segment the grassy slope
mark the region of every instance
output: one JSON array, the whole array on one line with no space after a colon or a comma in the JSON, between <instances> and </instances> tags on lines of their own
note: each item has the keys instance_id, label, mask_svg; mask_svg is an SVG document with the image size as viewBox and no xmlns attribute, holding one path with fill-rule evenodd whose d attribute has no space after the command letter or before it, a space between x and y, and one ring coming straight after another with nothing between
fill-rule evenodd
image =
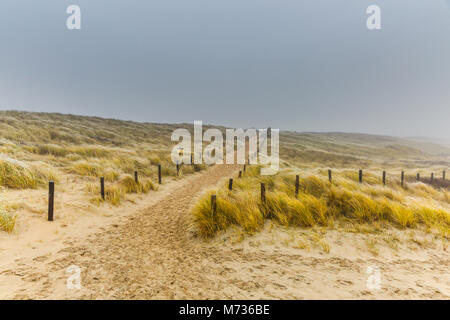
<instances>
[{"instance_id":1,"label":"grassy slope","mask_svg":"<svg viewBox=\"0 0 450 320\"><path fill-rule=\"evenodd\" d=\"M247 233L253 233L262 230L267 219L280 225L299 227L312 227L316 226L332 228L342 223L368 224L379 230L392 225L402 229L419 227L436 234L437 237L448 240L450 235L450 194L447 190L437 189L420 182L408 182L402 187L398 178L390 175L387 178L387 186L382 186L380 177L371 172L365 172L363 184L358 182L358 173L353 170L334 170L332 184L328 180L327 172L323 170L308 170L296 171L288 168L273 176L260 176L258 166L252 166L247 168L241 179L235 179L232 192L226 186L208 193L199 200L193 211L199 234L204 237L210 237L233 226L237 226ZM216 194L217 198L216 213L211 210L211 194ZM260 194L260 184L265 183L266 199L262 201ZM295 195L295 174L300 175L298 195Z\"/></svg>"},{"instance_id":2,"label":"grassy slope","mask_svg":"<svg viewBox=\"0 0 450 320\"><path fill-rule=\"evenodd\" d=\"M87 186L87 192L98 195L97 177L104 176L108 182L107 200L117 205L127 192L145 192L155 188L151 181L155 179L155 164L162 163L165 175L175 175L175 169L170 160L170 150L174 144L170 140L171 133L177 128L183 127L192 131L192 124L164 124L144 123L71 115L9 111L0 111L0 186L19 189L43 187L51 179L56 181L67 174L82 178L88 177L94 183ZM301 170L304 176L313 175L322 175L320 169L329 167L372 170L374 175L378 174L375 170L385 168L396 174L400 169L413 170L420 168L437 172L447 167L450 156L450 148L429 141L360 134L336 133L308 133L282 132L280 139L280 153L284 169L292 171L290 175ZM447 193L431 197L435 206L446 207ZM134 170L138 170L143 178L141 185L133 185L132 174ZM392 190L402 193L401 197L408 197L406 191ZM317 198L329 195L329 190ZM186 173L194 169L185 167ZM99 201L97 195L92 201ZM428 194L434 192L427 189ZM403 207L408 204L400 203Z\"/></svg>"},{"instance_id":3,"label":"grassy slope","mask_svg":"<svg viewBox=\"0 0 450 320\"><path fill-rule=\"evenodd\" d=\"M450 162L450 148L433 142L428 142L374 135L341 133L305 133L283 132L281 135L280 152L282 159L287 160L289 165L305 165L337 167L374 166L382 166L389 167L402 166L406 168L428 168L432 166L447 166Z\"/></svg>"},{"instance_id":4,"label":"grassy slope","mask_svg":"<svg viewBox=\"0 0 450 320\"><path fill-rule=\"evenodd\" d=\"M170 152L173 144L170 140L170 136L174 129L189 126L183 125L153 124L69 115L41 113L34 113L10 111L0 111L0 156L3 161L3 170L0 176L0 185L16 188L36 187L51 178L57 179L57 174L74 174L82 176L97 176L104 175L107 180L115 180L122 174L132 174L135 169L145 176L149 176L155 168L151 166L162 163L166 174L174 175L174 170L170 160ZM15 169L18 176L22 174L24 181L10 179ZM21 166L28 170L22 170ZM49 169L44 172L43 168Z\"/></svg>"},{"instance_id":5,"label":"grassy slope","mask_svg":"<svg viewBox=\"0 0 450 320\"><path fill-rule=\"evenodd\" d=\"M168 152L173 144L170 140L171 133L177 128L188 128L192 133L192 124L166 124L144 123L71 115L9 111L0 111L0 152L8 154L12 154L15 159L27 159L27 154L30 150L40 154L66 155L70 153L86 156L82 150L74 150L73 146L100 147L96 150L91 150L92 156L101 156L109 152L115 151L123 153L130 152L130 156L136 156L149 157L160 152ZM404 163L408 166L416 167L421 165L440 164L447 165L450 154L450 148L432 142L373 135L340 133L299 133L286 131L281 133L280 144L280 157L291 165L298 163L337 167L347 166L352 167L358 164L372 165L386 163Z\"/></svg>"},{"instance_id":6,"label":"grassy slope","mask_svg":"<svg viewBox=\"0 0 450 320\"><path fill-rule=\"evenodd\" d=\"M0 111L0 188L15 189L45 188L49 180L65 182L67 177L80 181L85 187L92 203L100 203L98 178L104 175L106 182L106 201L116 205L126 198L127 193L144 193L157 188L154 182L157 177L156 164L162 164L164 176L176 176L176 170L170 159L170 154L173 144L170 139L173 130L180 127L189 127L185 125L151 124L71 115L9 111ZM12 220L11 216L11 205L2 199L0 203L0 229L11 231ZM185 174L204 169L204 166L184 166L181 173ZM133 175L136 169L139 173L139 183L135 184ZM8 198L6 189L4 199Z\"/></svg>"}]
</instances>

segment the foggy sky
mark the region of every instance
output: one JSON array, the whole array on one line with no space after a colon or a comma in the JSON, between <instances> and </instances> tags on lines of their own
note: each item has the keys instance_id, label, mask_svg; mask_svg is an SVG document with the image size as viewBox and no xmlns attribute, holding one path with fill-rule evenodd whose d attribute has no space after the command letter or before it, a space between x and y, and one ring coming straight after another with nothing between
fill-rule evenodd
<instances>
[{"instance_id":1,"label":"foggy sky","mask_svg":"<svg viewBox=\"0 0 450 320\"><path fill-rule=\"evenodd\" d=\"M39 0L1 0L0 5L0 109L69 113L150 122L191 122L195 120L234 127L268 127L302 131L339 131L373 133L401 136L422 136L450 138L450 1L446 0L128 0ZM372 4L380 5L382 12L382 31L369 31L366 27L366 8ZM81 6L82 30L66 29L66 9L71 3Z\"/></svg>"}]
</instances>

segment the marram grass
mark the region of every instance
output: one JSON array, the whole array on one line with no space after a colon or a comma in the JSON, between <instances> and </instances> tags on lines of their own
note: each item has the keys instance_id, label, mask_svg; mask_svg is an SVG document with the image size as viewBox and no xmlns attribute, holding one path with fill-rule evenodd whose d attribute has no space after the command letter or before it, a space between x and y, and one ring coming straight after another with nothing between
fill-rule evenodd
<instances>
[{"instance_id":1,"label":"marram grass","mask_svg":"<svg viewBox=\"0 0 450 320\"><path fill-rule=\"evenodd\" d=\"M0 231L4 231L10 233L14 231L16 224L17 216L14 212L17 208L17 204L12 204L7 201L5 197L5 191L2 187L0 190Z\"/></svg>"},{"instance_id":2,"label":"marram grass","mask_svg":"<svg viewBox=\"0 0 450 320\"><path fill-rule=\"evenodd\" d=\"M120 205L121 202L126 199L126 195L132 193L147 193L152 190L157 190L158 186L150 179L140 179L137 184L134 179L131 175L125 175L120 177L118 182L110 183L105 184L105 201L110 203L115 206ZM103 201L100 194L100 187L98 184L94 185L88 185L87 190L90 194L94 193L98 196L96 196L90 200L93 203L100 205Z\"/></svg>"},{"instance_id":3,"label":"marram grass","mask_svg":"<svg viewBox=\"0 0 450 320\"><path fill-rule=\"evenodd\" d=\"M207 193L198 201L192 212L199 234L204 238L210 237L233 226L240 227L249 234L262 230L267 219L284 226L304 227L321 226L333 226L335 221L340 218L362 224L367 223L386 222L400 228L413 228L423 224L428 230L436 230L444 237L448 238L450 227L450 214L441 202L447 203L448 195L446 191L430 188L420 183L410 183L406 189L395 185L383 187L375 184L375 176L367 183L360 184L355 177L347 172L335 173L333 183L329 183L328 179L315 176L301 176L299 183L299 193L296 198L294 189L295 174L282 172L274 176L258 176L259 166L251 166L241 179L235 177L232 191L227 190L227 186ZM260 198L260 183L266 184L266 200L263 204ZM211 212L211 194L217 195L217 208L215 213Z\"/></svg>"},{"instance_id":4,"label":"marram grass","mask_svg":"<svg viewBox=\"0 0 450 320\"><path fill-rule=\"evenodd\" d=\"M103 176L107 182L119 182L119 178L126 174L133 174L137 169L139 177L157 179L157 169L156 165L161 164L163 169L163 176L176 176L176 170L171 158L171 152L173 144L170 138L173 131L181 125L155 124L145 124L126 121L69 115L12 111L0 111L0 186L14 189L45 188L50 180L58 181L58 177L65 177L67 174L79 181L94 180ZM202 164L193 166L183 166L181 174L187 174L206 169ZM190 125L182 125L189 129Z\"/></svg>"},{"instance_id":5,"label":"marram grass","mask_svg":"<svg viewBox=\"0 0 450 320\"><path fill-rule=\"evenodd\" d=\"M50 180L58 181L58 178L54 170L42 163L26 164L14 160L4 159L0 159L0 186L16 189L22 189L35 188L46 183Z\"/></svg>"},{"instance_id":6,"label":"marram grass","mask_svg":"<svg viewBox=\"0 0 450 320\"><path fill-rule=\"evenodd\" d=\"M14 230L16 223L17 216L14 214L10 212L5 208L0 208L0 230L3 231L7 232L11 232Z\"/></svg>"}]
</instances>

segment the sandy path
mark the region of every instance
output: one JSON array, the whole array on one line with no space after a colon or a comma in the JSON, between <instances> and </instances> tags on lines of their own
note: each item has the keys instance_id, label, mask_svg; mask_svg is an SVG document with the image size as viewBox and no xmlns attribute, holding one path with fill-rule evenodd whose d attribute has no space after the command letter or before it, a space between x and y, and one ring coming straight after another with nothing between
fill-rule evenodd
<instances>
[{"instance_id":1,"label":"sandy path","mask_svg":"<svg viewBox=\"0 0 450 320\"><path fill-rule=\"evenodd\" d=\"M125 219L123 223L109 227L104 232L93 234L79 243L69 243L56 253L39 256L30 261L26 259L19 260L13 270L0 270L1 280L10 279L10 285L1 284L2 290L7 288L6 297L13 298L51 299L61 298L110 299L254 299L353 298L448 298L449 278L449 255L436 250L428 254L387 259L354 254L349 248L353 246L353 237L343 241L341 250L327 254L311 252L274 245L261 244L269 236L265 233L235 244L220 237L210 242L205 242L194 237L189 210L201 192L233 174L236 166L215 166L193 178L190 183L174 187L173 191L153 205ZM377 265L382 273L382 289L377 291L367 290L367 265ZM82 290L70 290L66 288L67 269L71 264L81 267ZM278 237L277 233L272 233L271 237Z\"/></svg>"},{"instance_id":2,"label":"sandy path","mask_svg":"<svg viewBox=\"0 0 450 320\"><path fill-rule=\"evenodd\" d=\"M124 223L111 227L103 232L91 235L81 243L67 242L66 247L54 254L49 254L34 258L31 262L26 259L18 259L15 268L0 271L2 278L2 296L9 298L82 298L133 298L176 297L178 291L171 292L165 288L178 277L183 278L192 273L188 268L198 263L201 256L192 256L192 234L188 230L190 226L188 212L196 197L206 188L215 186L221 178L229 178L238 167L222 165L213 167L192 179L189 184L181 184L181 187L176 187L162 200L133 216L129 216ZM68 290L65 285L68 275L65 269L71 265L76 265L82 268L82 290ZM21 279L17 286L17 278Z\"/></svg>"}]
</instances>

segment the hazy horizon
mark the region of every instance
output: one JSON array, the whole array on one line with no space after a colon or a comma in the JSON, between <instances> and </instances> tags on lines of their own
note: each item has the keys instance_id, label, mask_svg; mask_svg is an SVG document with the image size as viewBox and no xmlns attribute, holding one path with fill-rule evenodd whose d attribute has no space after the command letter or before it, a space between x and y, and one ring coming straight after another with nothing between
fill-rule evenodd
<instances>
[{"instance_id":1,"label":"hazy horizon","mask_svg":"<svg viewBox=\"0 0 450 320\"><path fill-rule=\"evenodd\" d=\"M447 124L450 114L450 60L450 1L399 0L394 3L387 0L343 0L339 2L328 0L301 1L288 0L206 1L156 0L144 3L135 0L111 2L104 0L94 2L85 0L59 1L3 0L0 5L0 110L19 110L35 112L52 112L156 123L190 123L200 119L206 124L239 127L279 128L288 131L325 133L334 132L372 134L406 138L424 138L450 140L450 129ZM370 31L366 28L366 8L374 3L381 7L382 30ZM82 30L67 30L65 23L67 18L66 9L71 3L81 6Z\"/></svg>"}]
</instances>

